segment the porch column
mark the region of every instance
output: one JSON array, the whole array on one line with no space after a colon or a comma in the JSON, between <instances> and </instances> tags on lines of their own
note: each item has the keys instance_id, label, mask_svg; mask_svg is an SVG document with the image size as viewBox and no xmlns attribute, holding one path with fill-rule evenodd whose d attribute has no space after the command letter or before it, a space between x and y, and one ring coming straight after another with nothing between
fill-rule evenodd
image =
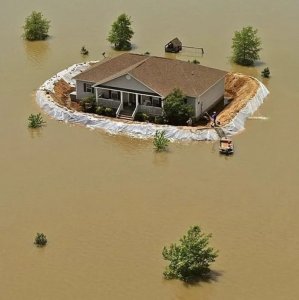
<instances>
[{"instance_id":1,"label":"porch column","mask_svg":"<svg viewBox=\"0 0 299 300\"><path fill-rule=\"evenodd\" d=\"M120 96L121 96L120 99L121 100L120 107L122 111L123 109L123 91L119 92L121 93Z\"/></svg>"},{"instance_id":2,"label":"porch column","mask_svg":"<svg viewBox=\"0 0 299 300\"><path fill-rule=\"evenodd\" d=\"M163 110L164 104L164 98L161 98L161 107Z\"/></svg>"},{"instance_id":3,"label":"porch column","mask_svg":"<svg viewBox=\"0 0 299 300\"><path fill-rule=\"evenodd\" d=\"M98 87L95 88L96 100L96 104L98 105L99 104L98 101Z\"/></svg>"}]
</instances>

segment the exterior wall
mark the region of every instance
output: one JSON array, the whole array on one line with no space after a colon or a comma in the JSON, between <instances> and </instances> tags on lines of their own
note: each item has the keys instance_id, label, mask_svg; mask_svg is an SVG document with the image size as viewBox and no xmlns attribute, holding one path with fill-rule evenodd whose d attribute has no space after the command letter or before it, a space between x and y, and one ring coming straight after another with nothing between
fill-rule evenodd
<instances>
[{"instance_id":1,"label":"exterior wall","mask_svg":"<svg viewBox=\"0 0 299 300\"><path fill-rule=\"evenodd\" d=\"M198 97L196 101L195 100L196 106L196 118L200 117L203 113L207 111L217 103L221 99L224 97L224 78L219 81L213 86L204 93Z\"/></svg>"},{"instance_id":2,"label":"exterior wall","mask_svg":"<svg viewBox=\"0 0 299 300\"><path fill-rule=\"evenodd\" d=\"M118 88L131 90L148 93L155 93L155 92L148 88L138 81L136 80L132 77L129 79L126 78L126 75L125 75L117 78L108 82L106 82L101 86L105 86Z\"/></svg>"},{"instance_id":3,"label":"exterior wall","mask_svg":"<svg viewBox=\"0 0 299 300\"><path fill-rule=\"evenodd\" d=\"M94 94L90 93L88 93L84 92L84 83L92 84L93 86L94 82L88 82L77 80L76 81L76 96L77 94L76 98L80 100L81 100Z\"/></svg>"},{"instance_id":4,"label":"exterior wall","mask_svg":"<svg viewBox=\"0 0 299 300\"><path fill-rule=\"evenodd\" d=\"M191 97L187 97L187 104L191 106L192 107L194 116L196 116L196 98Z\"/></svg>"}]
</instances>

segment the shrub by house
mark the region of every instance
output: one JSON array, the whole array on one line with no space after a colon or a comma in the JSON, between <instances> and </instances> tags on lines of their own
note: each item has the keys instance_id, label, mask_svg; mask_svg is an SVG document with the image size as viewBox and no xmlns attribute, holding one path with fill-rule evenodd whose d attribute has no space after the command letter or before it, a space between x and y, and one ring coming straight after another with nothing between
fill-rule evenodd
<instances>
[{"instance_id":1,"label":"shrub by house","mask_svg":"<svg viewBox=\"0 0 299 300\"><path fill-rule=\"evenodd\" d=\"M187 120L193 115L193 110L191 106L187 104L187 100L180 89L174 89L174 91L167 96L164 101L164 105L163 109L164 111L164 115L168 123L174 125L186 125Z\"/></svg>"}]
</instances>

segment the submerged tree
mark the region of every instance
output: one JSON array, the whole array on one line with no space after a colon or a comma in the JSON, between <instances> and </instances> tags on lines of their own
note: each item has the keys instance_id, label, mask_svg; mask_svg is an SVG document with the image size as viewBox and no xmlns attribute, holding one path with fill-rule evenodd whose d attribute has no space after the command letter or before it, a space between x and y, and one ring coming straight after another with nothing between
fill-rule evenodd
<instances>
[{"instance_id":1,"label":"submerged tree","mask_svg":"<svg viewBox=\"0 0 299 300\"><path fill-rule=\"evenodd\" d=\"M208 275L210 271L209 267L212 262L214 262L218 255L218 251L214 251L213 247L209 247L209 241L211 234L205 235L201 230L199 226L193 226L188 230L187 235L184 235L179 244L171 244L169 248L164 247L162 254L164 259L170 261L169 265L163 273L166 279L179 279L187 282L191 282L198 279L199 277Z\"/></svg>"},{"instance_id":2,"label":"submerged tree","mask_svg":"<svg viewBox=\"0 0 299 300\"><path fill-rule=\"evenodd\" d=\"M89 51L84 47L86 46L82 46L81 48L81 52L80 50L81 55L85 55L84 56L89 54Z\"/></svg>"},{"instance_id":3,"label":"submerged tree","mask_svg":"<svg viewBox=\"0 0 299 300\"><path fill-rule=\"evenodd\" d=\"M43 17L42 13L40 12L33 11L30 16L28 16L25 20L25 25L23 26L24 30L24 35L25 39L32 41L37 40L44 40L48 37L48 33L50 26L50 21Z\"/></svg>"},{"instance_id":4,"label":"submerged tree","mask_svg":"<svg viewBox=\"0 0 299 300\"><path fill-rule=\"evenodd\" d=\"M42 247L46 245L47 244L47 240L46 235L45 235L42 233L37 233L36 235L34 244L39 247Z\"/></svg>"},{"instance_id":5,"label":"submerged tree","mask_svg":"<svg viewBox=\"0 0 299 300\"><path fill-rule=\"evenodd\" d=\"M191 106L187 104L187 100L185 96L180 89L174 89L172 93L171 93L165 98L163 108L164 115L168 122L169 123L173 125L185 125L188 120L193 114L193 110Z\"/></svg>"},{"instance_id":6,"label":"submerged tree","mask_svg":"<svg viewBox=\"0 0 299 300\"><path fill-rule=\"evenodd\" d=\"M257 35L258 30L253 28L252 26L246 26L240 31L236 31L232 40L233 57L232 58L234 62L241 65L248 66L253 65L255 61L259 59L259 53L261 50L261 39Z\"/></svg>"},{"instance_id":7,"label":"submerged tree","mask_svg":"<svg viewBox=\"0 0 299 300\"><path fill-rule=\"evenodd\" d=\"M267 78L271 77L270 76L270 71L268 67L266 67L261 73L262 77Z\"/></svg>"},{"instance_id":8,"label":"submerged tree","mask_svg":"<svg viewBox=\"0 0 299 300\"><path fill-rule=\"evenodd\" d=\"M31 114L28 118L29 124L28 122L28 127L31 128L38 128L43 126L47 123L43 120L41 113L39 113L35 115L33 114Z\"/></svg>"},{"instance_id":9,"label":"submerged tree","mask_svg":"<svg viewBox=\"0 0 299 300\"><path fill-rule=\"evenodd\" d=\"M167 148L170 141L169 140L165 135L165 131L164 130L160 131L157 130L155 133L154 139L153 141L154 147L157 152L166 151Z\"/></svg>"},{"instance_id":10,"label":"submerged tree","mask_svg":"<svg viewBox=\"0 0 299 300\"><path fill-rule=\"evenodd\" d=\"M132 46L130 41L134 34L134 33L131 27L131 18L125 14L123 12L112 25L112 27L109 33L109 35L107 39L110 43L114 44L114 48L117 50L129 50L133 47Z\"/></svg>"}]
</instances>

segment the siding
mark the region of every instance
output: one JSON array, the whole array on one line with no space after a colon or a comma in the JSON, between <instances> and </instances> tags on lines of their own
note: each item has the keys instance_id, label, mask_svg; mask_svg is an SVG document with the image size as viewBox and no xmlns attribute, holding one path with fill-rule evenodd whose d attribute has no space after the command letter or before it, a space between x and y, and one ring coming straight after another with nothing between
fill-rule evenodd
<instances>
[{"instance_id":1,"label":"siding","mask_svg":"<svg viewBox=\"0 0 299 300\"><path fill-rule=\"evenodd\" d=\"M204 93L198 97L197 101L196 102L196 117L198 117L208 110L212 107L224 97L224 78L223 78L213 86Z\"/></svg>"},{"instance_id":2,"label":"siding","mask_svg":"<svg viewBox=\"0 0 299 300\"><path fill-rule=\"evenodd\" d=\"M195 105L196 101L196 98L191 97L187 97L187 104L192 107L193 111L193 115L196 116L196 103Z\"/></svg>"},{"instance_id":3,"label":"siding","mask_svg":"<svg viewBox=\"0 0 299 300\"><path fill-rule=\"evenodd\" d=\"M118 88L133 90L141 92L150 93L156 93L132 77L129 79L126 78L126 75L125 75L117 78L108 82L106 82L101 86L106 86Z\"/></svg>"},{"instance_id":4,"label":"siding","mask_svg":"<svg viewBox=\"0 0 299 300\"><path fill-rule=\"evenodd\" d=\"M78 100L81 100L94 94L90 93L88 93L84 92L84 83L92 84L93 86L94 82L88 82L77 80L76 81L76 95L78 96L76 96Z\"/></svg>"}]
</instances>

